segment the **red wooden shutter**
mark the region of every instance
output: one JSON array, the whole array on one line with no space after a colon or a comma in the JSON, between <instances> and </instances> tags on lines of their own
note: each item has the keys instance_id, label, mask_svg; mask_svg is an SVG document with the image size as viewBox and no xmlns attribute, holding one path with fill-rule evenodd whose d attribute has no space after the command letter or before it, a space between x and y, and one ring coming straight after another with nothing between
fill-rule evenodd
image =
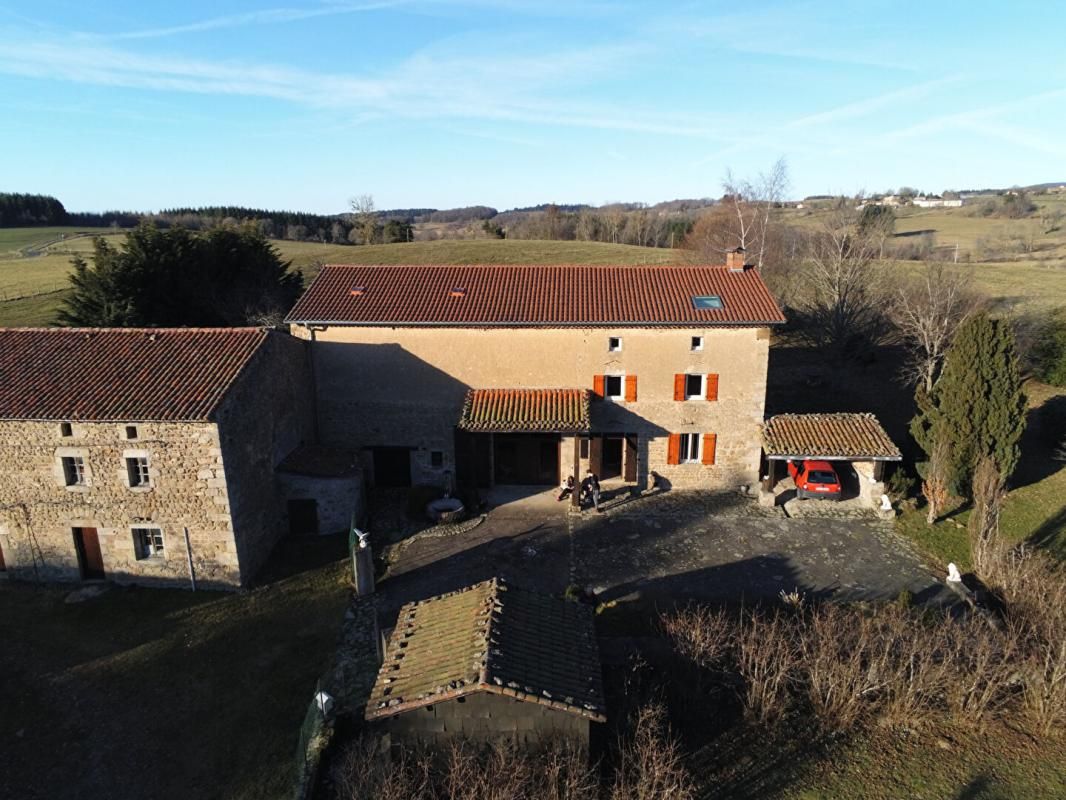
<instances>
[{"instance_id":1,"label":"red wooden shutter","mask_svg":"<svg viewBox=\"0 0 1066 800\"><path fill-rule=\"evenodd\" d=\"M675 374L674 383L674 401L683 401L685 398L685 386L686 376L683 374Z\"/></svg>"},{"instance_id":2,"label":"red wooden shutter","mask_svg":"<svg viewBox=\"0 0 1066 800\"><path fill-rule=\"evenodd\" d=\"M667 465L678 465L680 462L680 434L670 434L668 440Z\"/></svg>"},{"instance_id":3,"label":"red wooden shutter","mask_svg":"<svg viewBox=\"0 0 1066 800\"><path fill-rule=\"evenodd\" d=\"M719 374L708 374L706 377L706 399L709 401L716 401L718 398Z\"/></svg>"},{"instance_id":4,"label":"red wooden shutter","mask_svg":"<svg viewBox=\"0 0 1066 800\"><path fill-rule=\"evenodd\" d=\"M712 433L708 433L703 435L703 442L702 463L705 465L711 465L715 464L716 448L716 434Z\"/></svg>"},{"instance_id":5,"label":"red wooden shutter","mask_svg":"<svg viewBox=\"0 0 1066 800\"><path fill-rule=\"evenodd\" d=\"M605 375L594 375L594 386L593 391L594 395L600 399L603 399L605 395Z\"/></svg>"},{"instance_id":6,"label":"red wooden shutter","mask_svg":"<svg viewBox=\"0 0 1066 800\"><path fill-rule=\"evenodd\" d=\"M627 375L625 378L625 402L635 402L637 399L637 376L633 375Z\"/></svg>"}]
</instances>

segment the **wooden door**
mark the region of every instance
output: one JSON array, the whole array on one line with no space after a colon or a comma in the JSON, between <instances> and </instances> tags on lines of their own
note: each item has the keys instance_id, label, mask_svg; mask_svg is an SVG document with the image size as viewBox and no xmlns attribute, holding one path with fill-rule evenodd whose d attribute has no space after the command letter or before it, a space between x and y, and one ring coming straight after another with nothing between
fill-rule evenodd
<instances>
[{"instance_id":1,"label":"wooden door","mask_svg":"<svg viewBox=\"0 0 1066 800\"><path fill-rule=\"evenodd\" d=\"M80 564L82 579L87 580L103 579L105 576L102 556L97 528L74 528L75 544Z\"/></svg>"}]
</instances>

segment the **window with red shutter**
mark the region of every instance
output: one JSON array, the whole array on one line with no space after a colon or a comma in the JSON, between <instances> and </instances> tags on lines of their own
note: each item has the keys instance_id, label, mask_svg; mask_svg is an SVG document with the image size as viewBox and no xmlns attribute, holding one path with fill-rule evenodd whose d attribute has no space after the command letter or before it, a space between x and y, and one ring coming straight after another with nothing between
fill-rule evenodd
<instances>
[{"instance_id":1,"label":"window with red shutter","mask_svg":"<svg viewBox=\"0 0 1066 800\"><path fill-rule=\"evenodd\" d=\"M668 438L667 465L676 465L680 463L680 434L670 434Z\"/></svg>"},{"instance_id":2,"label":"window with red shutter","mask_svg":"<svg viewBox=\"0 0 1066 800\"><path fill-rule=\"evenodd\" d=\"M625 378L625 402L635 402L637 399L637 376L633 375L627 375Z\"/></svg>"},{"instance_id":3,"label":"window with red shutter","mask_svg":"<svg viewBox=\"0 0 1066 800\"><path fill-rule=\"evenodd\" d=\"M674 381L674 401L685 401L685 396L686 376L683 374L675 374Z\"/></svg>"},{"instance_id":4,"label":"window with red shutter","mask_svg":"<svg viewBox=\"0 0 1066 800\"><path fill-rule=\"evenodd\" d=\"M599 399L603 399L605 395L605 375L594 375L594 381L593 394Z\"/></svg>"},{"instance_id":5,"label":"window with red shutter","mask_svg":"<svg viewBox=\"0 0 1066 800\"><path fill-rule=\"evenodd\" d=\"M719 378L719 374L708 374L706 377L706 399L709 401L716 401L718 398Z\"/></svg>"},{"instance_id":6,"label":"window with red shutter","mask_svg":"<svg viewBox=\"0 0 1066 800\"><path fill-rule=\"evenodd\" d=\"M716 434L712 433L704 434L703 440L702 463L705 465L714 465L716 454Z\"/></svg>"}]
</instances>

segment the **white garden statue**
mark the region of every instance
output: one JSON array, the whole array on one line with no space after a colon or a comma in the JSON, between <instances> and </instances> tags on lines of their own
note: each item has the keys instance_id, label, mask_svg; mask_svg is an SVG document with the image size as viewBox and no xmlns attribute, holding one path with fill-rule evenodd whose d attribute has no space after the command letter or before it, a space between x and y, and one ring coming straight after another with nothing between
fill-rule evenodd
<instances>
[{"instance_id":1,"label":"white garden statue","mask_svg":"<svg viewBox=\"0 0 1066 800\"><path fill-rule=\"evenodd\" d=\"M948 572L947 581L955 583L962 583L962 577L956 564L954 563L948 563Z\"/></svg>"}]
</instances>

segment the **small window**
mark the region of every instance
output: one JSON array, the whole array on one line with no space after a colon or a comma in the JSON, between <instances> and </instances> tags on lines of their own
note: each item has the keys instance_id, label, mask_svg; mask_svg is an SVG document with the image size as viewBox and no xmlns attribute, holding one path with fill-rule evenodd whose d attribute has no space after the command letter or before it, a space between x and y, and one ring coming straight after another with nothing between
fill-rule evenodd
<instances>
[{"instance_id":1,"label":"small window","mask_svg":"<svg viewBox=\"0 0 1066 800\"><path fill-rule=\"evenodd\" d=\"M147 457L131 457L126 459L126 462L129 484L131 488L150 486L150 480L148 462Z\"/></svg>"},{"instance_id":2,"label":"small window","mask_svg":"<svg viewBox=\"0 0 1066 800\"><path fill-rule=\"evenodd\" d=\"M443 466L444 460L444 455L442 451L431 451L430 456L431 466L435 468L439 468Z\"/></svg>"},{"instance_id":3,"label":"small window","mask_svg":"<svg viewBox=\"0 0 1066 800\"><path fill-rule=\"evenodd\" d=\"M621 337L609 337L608 344L608 350L611 352L618 352L622 350L622 341Z\"/></svg>"},{"instance_id":4,"label":"small window","mask_svg":"<svg viewBox=\"0 0 1066 800\"><path fill-rule=\"evenodd\" d=\"M699 463L700 434L696 433L680 434L680 448L679 455L681 463Z\"/></svg>"},{"instance_id":5,"label":"small window","mask_svg":"<svg viewBox=\"0 0 1066 800\"><path fill-rule=\"evenodd\" d=\"M137 426L131 425L125 427L125 435L126 439L138 439L138 431Z\"/></svg>"},{"instance_id":6,"label":"small window","mask_svg":"<svg viewBox=\"0 0 1066 800\"><path fill-rule=\"evenodd\" d=\"M623 399L623 394L624 376L618 375L607 375L605 378L605 398L619 400Z\"/></svg>"},{"instance_id":7,"label":"small window","mask_svg":"<svg viewBox=\"0 0 1066 800\"><path fill-rule=\"evenodd\" d=\"M81 486L85 485L85 470L83 457L62 457L62 463L64 475L65 485L70 486Z\"/></svg>"},{"instance_id":8,"label":"small window","mask_svg":"<svg viewBox=\"0 0 1066 800\"><path fill-rule=\"evenodd\" d=\"M721 297L717 295L707 295L705 296L693 296L692 300L694 308L708 310L721 310L724 306Z\"/></svg>"},{"instance_id":9,"label":"small window","mask_svg":"<svg viewBox=\"0 0 1066 800\"><path fill-rule=\"evenodd\" d=\"M137 560L164 557L164 545L161 529L157 528L132 528Z\"/></svg>"},{"instance_id":10,"label":"small window","mask_svg":"<svg viewBox=\"0 0 1066 800\"><path fill-rule=\"evenodd\" d=\"M582 438L580 441L580 445L579 456L581 459L585 459L589 458L589 452L590 440L586 438Z\"/></svg>"},{"instance_id":11,"label":"small window","mask_svg":"<svg viewBox=\"0 0 1066 800\"><path fill-rule=\"evenodd\" d=\"M685 376L685 400L696 399L704 399L704 376L699 374L695 375L689 374Z\"/></svg>"},{"instance_id":12,"label":"small window","mask_svg":"<svg viewBox=\"0 0 1066 800\"><path fill-rule=\"evenodd\" d=\"M691 339L691 351L703 351L704 338L701 336L692 336Z\"/></svg>"},{"instance_id":13,"label":"small window","mask_svg":"<svg viewBox=\"0 0 1066 800\"><path fill-rule=\"evenodd\" d=\"M67 422L63 422L60 426L60 435L63 437L72 437L72 427L71 423Z\"/></svg>"}]
</instances>

